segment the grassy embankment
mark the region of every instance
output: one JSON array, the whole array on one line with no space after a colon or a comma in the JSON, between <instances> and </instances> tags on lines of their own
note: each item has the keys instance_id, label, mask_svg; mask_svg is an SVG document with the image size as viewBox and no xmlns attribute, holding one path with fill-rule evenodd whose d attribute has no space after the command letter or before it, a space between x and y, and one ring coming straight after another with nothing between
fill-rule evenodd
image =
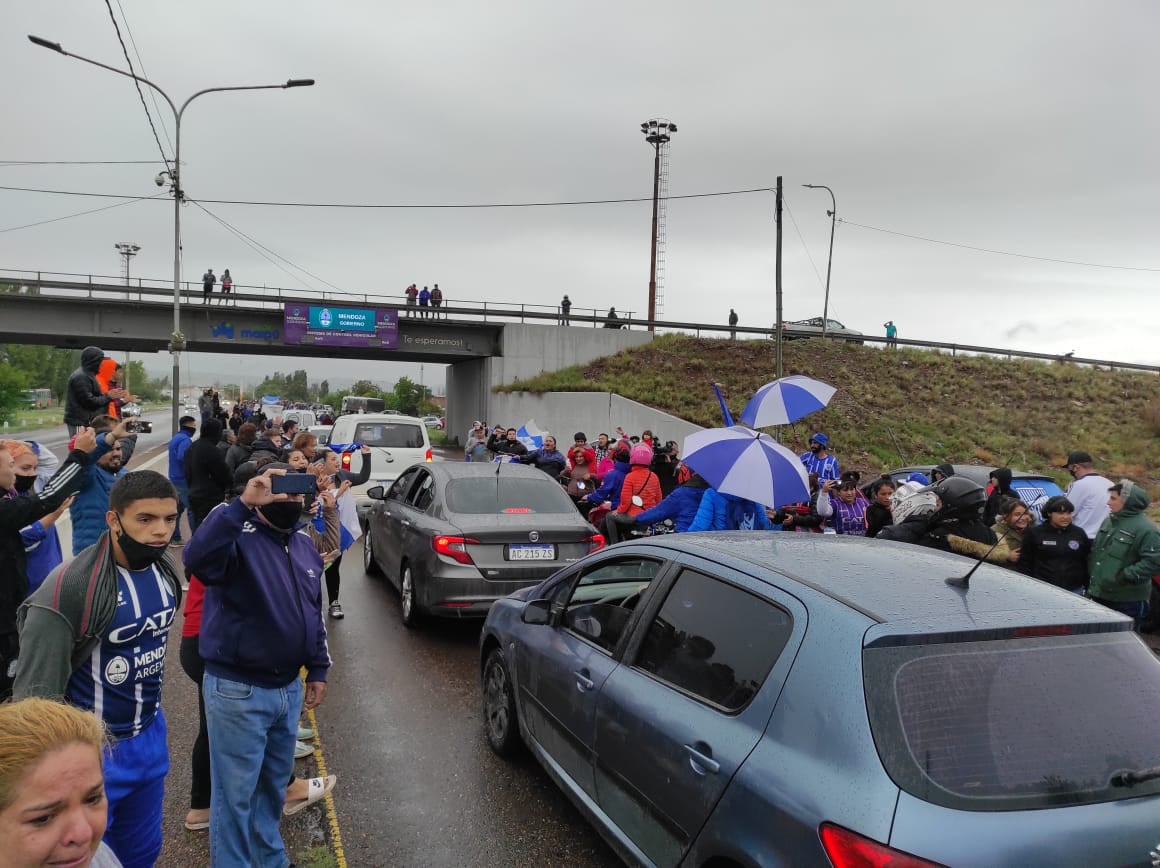
<instances>
[{"instance_id":1,"label":"grassy embankment","mask_svg":"<svg viewBox=\"0 0 1160 868\"><path fill-rule=\"evenodd\" d=\"M0 433L17 433L63 425L64 404L40 409L32 408L16 412L14 421L10 422L7 428L0 429ZM143 405L143 412L148 412L169 407L168 402L151 402Z\"/></svg>"},{"instance_id":2,"label":"grassy embankment","mask_svg":"<svg viewBox=\"0 0 1160 868\"><path fill-rule=\"evenodd\" d=\"M844 467L874 474L903 464L939 462L993 464L1049 473L1062 483L1069 480L1057 466L1073 448L1091 452L1101 472L1111 478L1128 477L1147 484L1155 500L1160 497L1160 375L1030 361L944 355L933 351L880 349L819 340L798 340L783 344L783 373L809 375L835 386L838 391L828 408L781 432L782 442L803 452L810 433L824 429ZM719 426L723 421L710 383L719 382L735 418L758 387L774 378L774 350L771 342L715 340L672 335L594 362L502 386L501 391L611 391L701 425Z\"/></svg>"}]
</instances>

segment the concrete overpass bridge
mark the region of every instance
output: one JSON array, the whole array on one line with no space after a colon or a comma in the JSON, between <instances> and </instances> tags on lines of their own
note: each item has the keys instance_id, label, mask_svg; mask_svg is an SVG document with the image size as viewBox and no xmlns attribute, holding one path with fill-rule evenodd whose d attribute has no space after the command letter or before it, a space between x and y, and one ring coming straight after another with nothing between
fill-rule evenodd
<instances>
[{"instance_id":1,"label":"concrete overpass bridge","mask_svg":"<svg viewBox=\"0 0 1160 868\"><path fill-rule=\"evenodd\" d=\"M204 305L200 283L180 287L180 319L185 351L349 360L349 376L360 379L360 361L395 361L449 364L447 375L448 428L465 432L474 418L492 419L492 386L588 361L648 342L653 337L642 322L624 318L625 329L605 329L603 312L573 309L570 328L561 327L555 307L517 304L447 305L441 308L438 316L418 317L419 308L405 306L405 298L339 293L312 296L279 288L236 286L226 305L218 292ZM0 272L0 280L10 291L0 294L0 342L51 345L68 349L96 345L108 350L159 352L172 349L174 290L158 281L134 281L129 287L115 279ZM329 342L331 336L295 327L292 312L305 318L310 308L371 313L393 327L364 335L365 339L343 347Z\"/></svg>"}]
</instances>

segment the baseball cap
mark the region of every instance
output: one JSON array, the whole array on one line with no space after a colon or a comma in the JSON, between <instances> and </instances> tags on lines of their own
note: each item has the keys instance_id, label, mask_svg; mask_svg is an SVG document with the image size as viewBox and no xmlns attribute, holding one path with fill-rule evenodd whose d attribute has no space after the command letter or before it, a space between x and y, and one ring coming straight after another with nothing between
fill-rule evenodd
<instances>
[{"instance_id":1,"label":"baseball cap","mask_svg":"<svg viewBox=\"0 0 1160 868\"><path fill-rule=\"evenodd\" d=\"M1087 451L1073 451L1069 453L1065 463L1058 466L1062 469L1074 464L1093 464L1093 458Z\"/></svg>"},{"instance_id":2,"label":"baseball cap","mask_svg":"<svg viewBox=\"0 0 1160 868\"><path fill-rule=\"evenodd\" d=\"M478 420L477 420L472 423L472 428L475 429L482 428L483 426L482 422Z\"/></svg>"}]
</instances>

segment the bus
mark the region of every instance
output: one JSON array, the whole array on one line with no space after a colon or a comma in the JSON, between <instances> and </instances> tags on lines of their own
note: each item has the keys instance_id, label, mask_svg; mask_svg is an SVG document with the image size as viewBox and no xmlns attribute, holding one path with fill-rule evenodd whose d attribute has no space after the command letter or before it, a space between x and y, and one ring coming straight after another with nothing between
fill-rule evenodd
<instances>
[{"instance_id":1,"label":"bus","mask_svg":"<svg viewBox=\"0 0 1160 868\"><path fill-rule=\"evenodd\" d=\"M27 389L26 391L27 403L30 408L45 408L53 406L51 390L47 388Z\"/></svg>"},{"instance_id":2,"label":"bus","mask_svg":"<svg viewBox=\"0 0 1160 868\"><path fill-rule=\"evenodd\" d=\"M343 415L355 413L383 413L386 406L382 398L376 398L353 396L347 396L342 399L339 415Z\"/></svg>"}]
</instances>

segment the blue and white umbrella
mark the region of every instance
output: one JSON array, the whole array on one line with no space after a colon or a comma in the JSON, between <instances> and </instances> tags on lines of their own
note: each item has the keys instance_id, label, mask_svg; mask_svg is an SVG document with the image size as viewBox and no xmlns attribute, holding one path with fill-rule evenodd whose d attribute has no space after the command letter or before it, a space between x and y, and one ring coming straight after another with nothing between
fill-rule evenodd
<instances>
[{"instance_id":1,"label":"blue and white umbrella","mask_svg":"<svg viewBox=\"0 0 1160 868\"><path fill-rule=\"evenodd\" d=\"M774 508L809 499L809 483L805 468L798 456L768 435L740 426L709 429L692 434L685 438L682 452L683 462L694 470L720 493L734 495Z\"/></svg>"},{"instance_id":2,"label":"blue and white umbrella","mask_svg":"<svg viewBox=\"0 0 1160 868\"><path fill-rule=\"evenodd\" d=\"M789 424L826 407L837 390L832 386L802 375L791 375L776 380L761 387L745 407L740 417L741 423L756 428Z\"/></svg>"}]
</instances>

